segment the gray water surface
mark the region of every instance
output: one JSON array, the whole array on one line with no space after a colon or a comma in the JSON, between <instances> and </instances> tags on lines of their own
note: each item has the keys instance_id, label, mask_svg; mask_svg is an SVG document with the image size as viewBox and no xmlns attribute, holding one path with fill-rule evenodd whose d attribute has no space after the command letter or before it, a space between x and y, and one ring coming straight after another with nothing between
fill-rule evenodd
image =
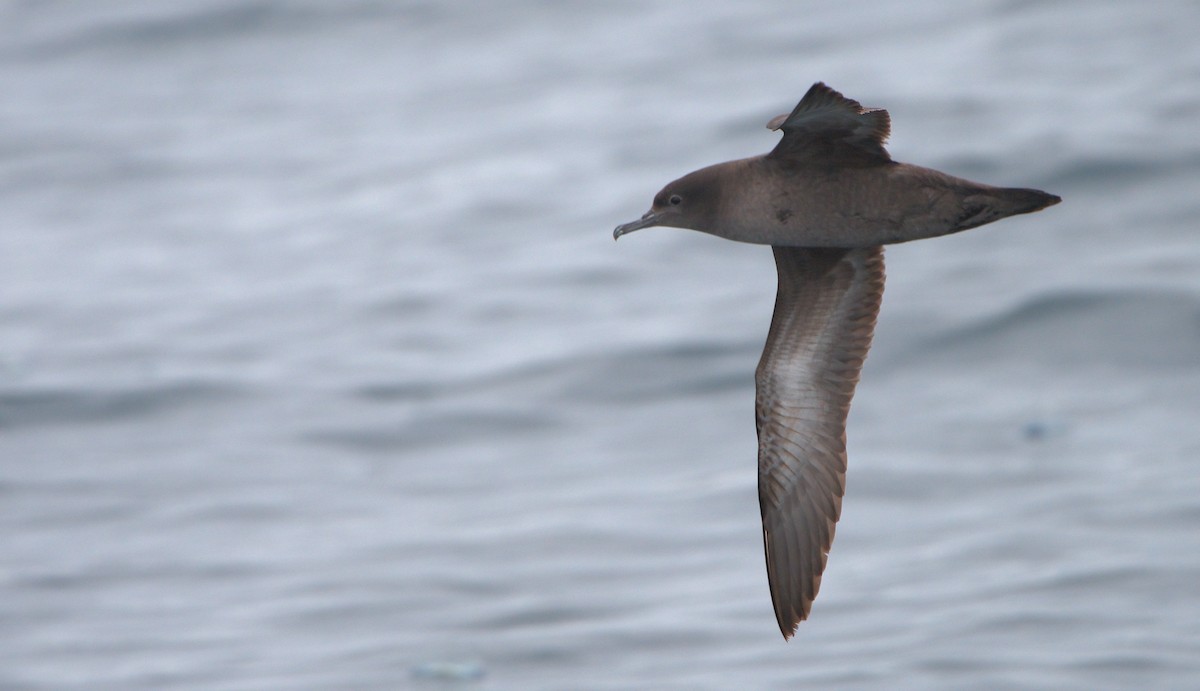
<instances>
[{"instance_id":1,"label":"gray water surface","mask_svg":"<svg viewBox=\"0 0 1200 691\"><path fill-rule=\"evenodd\" d=\"M0 688L23 689L735 689L1190 688L1200 676L1200 140L1200 12L1194 2L983 2L500 3L215 1L20 2L0 2ZM892 115L894 157L986 182L1049 189L1063 205L952 237L889 248L885 305L850 421L848 495L819 599L792 642L780 640L765 579L755 484L753 373L774 302L770 251L682 230L647 230L612 244L611 227L641 215L660 185L701 165L767 151L779 136L762 128L818 79Z\"/></svg>"}]
</instances>

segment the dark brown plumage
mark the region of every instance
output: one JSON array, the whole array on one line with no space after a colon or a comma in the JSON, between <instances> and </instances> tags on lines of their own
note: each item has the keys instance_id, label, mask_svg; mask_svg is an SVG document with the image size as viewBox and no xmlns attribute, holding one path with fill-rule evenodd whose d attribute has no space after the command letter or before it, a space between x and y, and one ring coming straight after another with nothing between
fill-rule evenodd
<instances>
[{"instance_id":1,"label":"dark brown plumage","mask_svg":"<svg viewBox=\"0 0 1200 691\"><path fill-rule=\"evenodd\" d=\"M883 292L884 270L882 245L954 233L1010 216L1036 211L1062 201L1056 196L1032 189L994 187L892 160L883 145L891 130L888 111L866 107L817 82L789 115L776 116L767 127L783 131L783 138L769 154L702 168L667 185L656 195L651 209L639 220L616 227L613 237L654 225L691 228L733 240L772 245L778 272L778 291L772 323L756 374L756 417L759 442L759 492L768 575L777 621L786 639L806 617L817 594L840 512L846 473L846 420L861 368L869 348Z\"/></svg>"}]
</instances>

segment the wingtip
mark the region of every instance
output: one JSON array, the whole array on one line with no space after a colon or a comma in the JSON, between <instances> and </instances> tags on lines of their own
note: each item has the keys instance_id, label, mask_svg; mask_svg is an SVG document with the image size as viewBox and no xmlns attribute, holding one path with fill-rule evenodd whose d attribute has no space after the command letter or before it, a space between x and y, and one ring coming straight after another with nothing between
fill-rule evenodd
<instances>
[{"instance_id":1,"label":"wingtip","mask_svg":"<svg viewBox=\"0 0 1200 691\"><path fill-rule=\"evenodd\" d=\"M885 109L865 107L858 101L847 97L823 82L816 82L807 91L791 113L775 117L767 123L768 129L784 131L784 138L769 155L776 158L812 157L857 160L861 163L874 164L891 160L884 146L891 133L890 115Z\"/></svg>"},{"instance_id":2,"label":"wingtip","mask_svg":"<svg viewBox=\"0 0 1200 691\"><path fill-rule=\"evenodd\" d=\"M812 604L812 599L802 600L798 602L787 604L779 602L774 603L777 607L775 613L780 631L785 641L791 640L797 632L800 624L808 618Z\"/></svg>"},{"instance_id":3,"label":"wingtip","mask_svg":"<svg viewBox=\"0 0 1200 691\"><path fill-rule=\"evenodd\" d=\"M785 620L781 619L779 621L780 630L785 641L786 642L793 639L798 630L799 623L803 621L804 617L800 617L790 624L785 623Z\"/></svg>"},{"instance_id":4,"label":"wingtip","mask_svg":"<svg viewBox=\"0 0 1200 691\"><path fill-rule=\"evenodd\" d=\"M839 99L845 98L841 93L829 86L824 81L817 81L809 88L802 99L806 99L810 97L815 97L818 95L825 95Z\"/></svg>"}]
</instances>

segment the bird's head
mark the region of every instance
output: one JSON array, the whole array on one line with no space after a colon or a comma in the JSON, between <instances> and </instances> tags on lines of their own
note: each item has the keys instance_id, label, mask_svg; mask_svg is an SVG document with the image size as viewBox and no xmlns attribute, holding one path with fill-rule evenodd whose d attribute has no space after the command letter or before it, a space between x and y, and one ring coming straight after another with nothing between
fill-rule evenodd
<instances>
[{"instance_id":1,"label":"bird's head","mask_svg":"<svg viewBox=\"0 0 1200 691\"><path fill-rule=\"evenodd\" d=\"M714 184L714 172L711 167L696 171L670 183L655 195L651 208L640 219L618 226L613 233L614 239L631 232L653 226L665 226L707 231L711 228L715 220L717 193L718 186Z\"/></svg>"}]
</instances>

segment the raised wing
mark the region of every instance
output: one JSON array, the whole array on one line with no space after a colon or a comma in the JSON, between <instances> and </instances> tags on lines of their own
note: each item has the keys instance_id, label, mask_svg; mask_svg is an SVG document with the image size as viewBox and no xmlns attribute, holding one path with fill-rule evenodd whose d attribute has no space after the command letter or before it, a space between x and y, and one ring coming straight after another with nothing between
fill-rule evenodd
<instances>
[{"instance_id":1,"label":"raised wing","mask_svg":"<svg viewBox=\"0 0 1200 691\"><path fill-rule=\"evenodd\" d=\"M785 135L768 157L793 165L876 165L892 161L883 145L890 133L890 117L886 109L864 109L859 102L848 98L819 81L811 87L789 116L777 116L766 125L772 130L781 129Z\"/></svg>"},{"instance_id":2,"label":"raised wing","mask_svg":"<svg viewBox=\"0 0 1200 691\"><path fill-rule=\"evenodd\" d=\"M756 373L756 415L759 443L759 490L768 576L777 620L785 638L790 638L799 622L807 617L818 590L840 512L845 483L846 459L845 424L860 371L870 345L884 286L883 247L849 249L773 247L778 273L778 294L767 342Z\"/></svg>"}]
</instances>

